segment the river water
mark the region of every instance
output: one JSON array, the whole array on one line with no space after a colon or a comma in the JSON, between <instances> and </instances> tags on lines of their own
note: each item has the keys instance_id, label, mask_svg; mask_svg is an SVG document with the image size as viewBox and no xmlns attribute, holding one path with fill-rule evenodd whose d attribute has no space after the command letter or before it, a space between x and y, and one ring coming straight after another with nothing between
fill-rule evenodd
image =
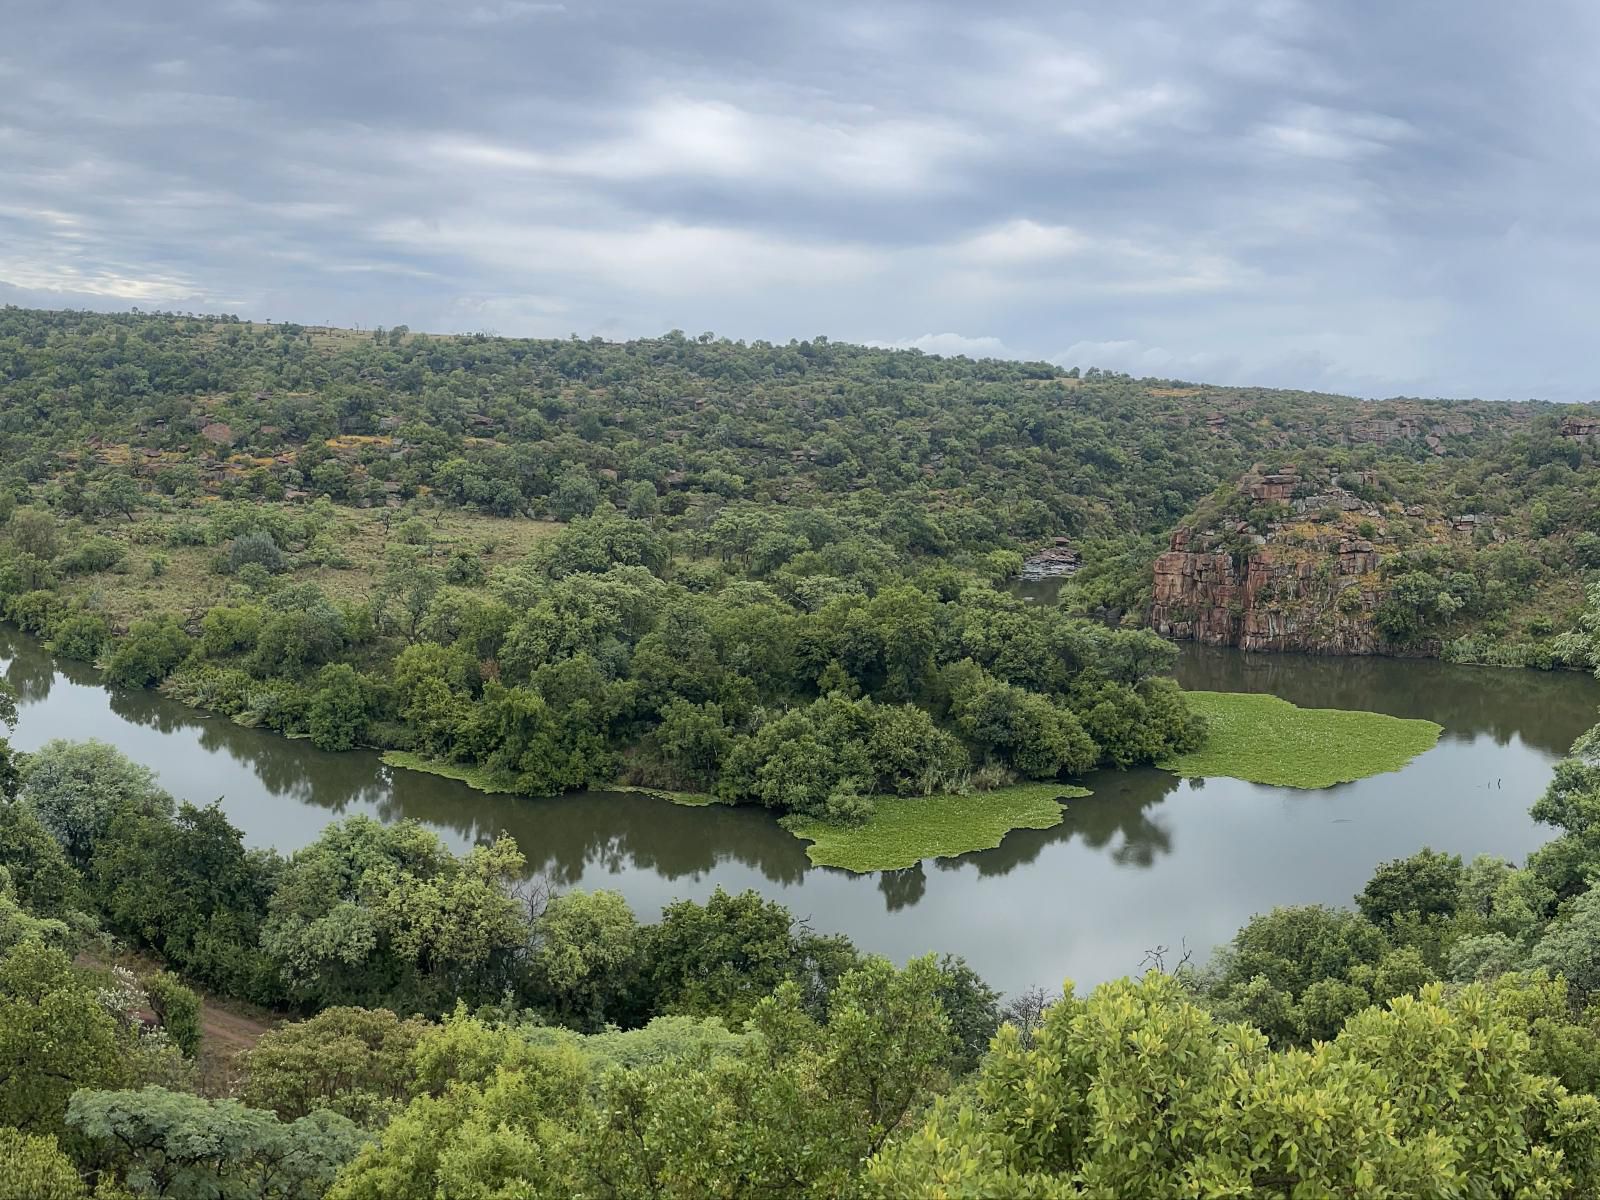
<instances>
[{"instance_id":1,"label":"river water","mask_svg":"<svg viewBox=\"0 0 1600 1200\"><path fill-rule=\"evenodd\" d=\"M105 689L88 667L53 662L35 641L0 627L0 662L21 703L13 745L31 751L52 738L100 738L153 769L175 797L201 804L217 800L251 845L291 851L313 840L327 823L357 813L422 821L458 850L505 831L557 886L619 890L645 921L674 898L704 899L716 887L756 890L783 903L821 932L845 932L862 948L900 960L931 951L958 953L996 987L1009 991L1071 978L1084 986L1139 969L1147 950L1165 945L1169 965L1187 948L1201 961L1253 914L1284 903L1348 903L1378 862L1430 846L1467 856L1488 851L1518 861L1550 835L1526 816L1562 753L1596 718L1600 684L1587 676L1462 667L1434 662L1255 655L1185 646L1176 673L1185 687L1274 693L1301 705L1364 709L1435 720L1446 729L1438 745L1400 771L1312 793L1220 779L1187 782L1155 770L1096 773L1083 781L1096 794L1069 804L1063 824L1047 831L1013 831L997 849L866 877L809 865L802 845L759 809L683 808L637 794L587 793L547 801L480 794L453 780L385 767L373 752L332 753L197 712L152 693Z\"/></svg>"}]
</instances>

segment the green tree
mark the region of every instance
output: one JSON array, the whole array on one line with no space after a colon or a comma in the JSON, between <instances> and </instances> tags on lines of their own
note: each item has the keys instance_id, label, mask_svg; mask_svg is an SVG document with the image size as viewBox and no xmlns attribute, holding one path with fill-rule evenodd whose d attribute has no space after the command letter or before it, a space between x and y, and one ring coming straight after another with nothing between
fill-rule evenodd
<instances>
[{"instance_id":1,"label":"green tree","mask_svg":"<svg viewBox=\"0 0 1600 1200\"><path fill-rule=\"evenodd\" d=\"M1528 965L1535 968L1544 968L1563 977L1576 996L1585 999L1600 991L1600 890L1585 893L1572 900L1534 945L1528 959Z\"/></svg>"},{"instance_id":2,"label":"green tree","mask_svg":"<svg viewBox=\"0 0 1600 1200\"><path fill-rule=\"evenodd\" d=\"M411 1060L429 1026L418 1019L403 1019L387 1009L337 1007L325 1009L306 1021L286 1025L265 1034L243 1058L244 1080L240 1098L254 1107L273 1110L283 1120L293 1121L321 1108L339 1113L366 1128L380 1127L411 1097L414 1080Z\"/></svg>"},{"instance_id":3,"label":"green tree","mask_svg":"<svg viewBox=\"0 0 1600 1200\"><path fill-rule=\"evenodd\" d=\"M72 1161L61 1151L55 1137L31 1135L12 1128L0 1127L0 1200L89 1200L89 1192Z\"/></svg>"},{"instance_id":4,"label":"green tree","mask_svg":"<svg viewBox=\"0 0 1600 1200\"><path fill-rule=\"evenodd\" d=\"M238 574L246 565L255 564L274 574L280 573L288 568L288 564L277 542L269 531L263 530L253 530L241 534L233 539L228 549L227 564L229 572Z\"/></svg>"},{"instance_id":5,"label":"green tree","mask_svg":"<svg viewBox=\"0 0 1600 1200\"><path fill-rule=\"evenodd\" d=\"M1356 897L1356 904L1363 916L1379 928L1392 929L1399 915L1412 914L1421 919L1448 919L1454 915L1457 907L1463 872L1461 857L1433 851L1426 847L1413 856L1382 864Z\"/></svg>"},{"instance_id":6,"label":"green tree","mask_svg":"<svg viewBox=\"0 0 1600 1200\"><path fill-rule=\"evenodd\" d=\"M202 1009L199 997L175 976L164 971L146 977L141 981L163 1029L186 1057L193 1058L199 1053L202 1034Z\"/></svg>"},{"instance_id":7,"label":"green tree","mask_svg":"<svg viewBox=\"0 0 1600 1200\"><path fill-rule=\"evenodd\" d=\"M264 1002L277 999L276 969L256 946L273 877L279 864L275 855L246 851L241 835L215 804L202 809L184 803L173 817L127 809L120 810L96 845L87 869L93 892L110 928L154 950L184 972L226 992Z\"/></svg>"},{"instance_id":8,"label":"green tree","mask_svg":"<svg viewBox=\"0 0 1600 1200\"><path fill-rule=\"evenodd\" d=\"M277 962L294 999L313 1005L367 1003L384 1000L439 1011L459 997L476 1002L493 1001L510 984L528 941L528 927L508 889L519 876L525 862L509 838L476 848L458 860L433 833L410 821L386 827L369 818L357 817L327 827L317 841L294 854L284 869L271 898L260 946Z\"/></svg>"},{"instance_id":9,"label":"green tree","mask_svg":"<svg viewBox=\"0 0 1600 1200\"><path fill-rule=\"evenodd\" d=\"M370 690L364 678L352 666L343 663L327 664L319 671L308 714L309 733L312 741L320 749L336 751L351 749L365 734L371 708Z\"/></svg>"},{"instance_id":10,"label":"green tree","mask_svg":"<svg viewBox=\"0 0 1600 1200\"><path fill-rule=\"evenodd\" d=\"M533 951L529 964L531 986L557 1019L580 1029L598 1030L626 999L638 970L640 932L630 907L618 892L569 892L553 897L533 924Z\"/></svg>"},{"instance_id":11,"label":"green tree","mask_svg":"<svg viewBox=\"0 0 1600 1200\"><path fill-rule=\"evenodd\" d=\"M922 1129L887 1150L869 1167L869 1186L886 1195L1453 1195L1491 1178L1500 1194L1549 1189L1557 1194L1584 1194L1596 1180L1600 1104L1529 1070L1527 1036L1477 988L1447 1003L1437 986L1353 1017L1334 1041L1309 1050L1265 1052L1258 1034L1246 1027L1220 1025L1186 1000L1179 981L1154 973L1141 982L1119 981L1050 1008L1032 1046L1025 1049L1013 1030L1002 1031L972 1093L940 1107Z\"/></svg>"},{"instance_id":12,"label":"green tree","mask_svg":"<svg viewBox=\"0 0 1600 1200\"><path fill-rule=\"evenodd\" d=\"M73 1096L66 1112L67 1125L92 1146L97 1160L134 1195L171 1197L175 1200L321 1200L341 1166L356 1154L367 1138L350 1120L330 1112L318 1111L286 1125L272 1113L248 1108L234 1100L212 1100L152 1086L136 1091L81 1090Z\"/></svg>"},{"instance_id":13,"label":"green tree","mask_svg":"<svg viewBox=\"0 0 1600 1200\"><path fill-rule=\"evenodd\" d=\"M788 909L749 890L731 895L718 886L703 905L686 899L666 906L659 922L643 929L645 973L644 988L654 1011L720 1017L734 1028L747 1019L757 1003L786 981L796 984L809 1011L821 1014L828 993L858 960L853 948L845 938L818 936L796 921Z\"/></svg>"},{"instance_id":14,"label":"green tree","mask_svg":"<svg viewBox=\"0 0 1600 1200\"><path fill-rule=\"evenodd\" d=\"M45 510L34 508L20 508L13 512L6 528L12 546L21 553L43 562L48 562L60 553L61 545L59 527L53 515Z\"/></svg>"},{"instance_id":15,"label":"green tree","mask_svg":"<svg viewBox=\"0 0 1600 1200\"><path fill-rule=\"evenodd\" d=\"M125 1082L133 1062L132 1033L98 1000L92 982L74 967L65 953L33 941L23 941L0 957L0 1123L32 1133L60 1133L68 1098L78 1088L115 1087Z\"/></svg>"},{"instance_id":16,"label":"green tree","mask_svg":"<svg viewBox=\"0 0 1600 1200\"><path fill-rule=\"evenodd\" d=\"M174 670L191 652L192 642L177 621L169 615L134 622L125 636L118 640L105 666L108 682L126 687L141 688L159 682Z\"/></svg>"},{"instance_id":17,"label":"green tree","mask_svg":"<svg viewBox=\"0 0 1600 1200\"><path fill-rule=\"evenodd\" d=\"M96 614L86 613L72 613L57 623L49 643L50 652L58 656L92 663L98 659L111 639L110 630L104 618Z\"/></svg>"},{"instance_id":18,"label":"green tree","mask_svg":"<svg viewBox=\"0 0 1600 1200\"><path fill-rule=\"evenodd\" d=\"M117 812L125 808L144 814L165 815L172 810L172 798L157 785L153 771L132 761L110 744L93 740L75 743L56 738L26 759L21 774L20 799L61 844L74 864L86 866L100 837L106 832Z\"/></svg>"}]
</instances>

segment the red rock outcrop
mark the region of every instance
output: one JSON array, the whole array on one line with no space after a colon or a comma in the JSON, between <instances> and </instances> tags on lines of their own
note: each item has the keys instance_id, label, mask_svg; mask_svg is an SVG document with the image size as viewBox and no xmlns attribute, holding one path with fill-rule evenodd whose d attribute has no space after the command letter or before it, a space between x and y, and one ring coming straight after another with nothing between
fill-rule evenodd
<instances>
[{"instance_id":1,"label":"red rock outcrop","mask_svg":"<svg viewBox=\"0 0 1600 1200\"><path fill-rule=\"evenodd\" d=\"M1156 558L1151 626L1164 636L1259 651L1293 651L1322 654L1359 655L1397 652L1380 635L1371 618L1381 597L1372 580L1380 558L1372 543L1330 530L1327 536L1292 546L1267 544L1254 546L1241 555L1224 551L1190 551L1186 531L1174 534L1169 551Z\"/></svg>"}]
</instances>

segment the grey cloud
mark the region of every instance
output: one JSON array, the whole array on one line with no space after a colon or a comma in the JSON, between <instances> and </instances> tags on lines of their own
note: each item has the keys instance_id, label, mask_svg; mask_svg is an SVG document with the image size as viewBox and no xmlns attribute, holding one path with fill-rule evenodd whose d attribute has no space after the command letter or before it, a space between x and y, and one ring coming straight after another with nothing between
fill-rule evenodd
<instances>
[{"instance_id":1,"label":"grey cloud","mask_svg":"<svg viewBox=\"0 0 1600 1200\"><path fill-rule=\"evenodd\" d=\"M0 298L35 303L223 309L261 317L539 334L647 334L671 327L777 339L813 335L1065 361L1161 374L1359 391L1586 397L1585 344L1594 321L1596 89L1588 65L1600 17L1576 0L1552 0L1539 19L1487 0L1400 5L1204 0L1191 4L904 4L483 0L247 0L129 5L22 5L0 50Z\"/></svg>"}]
</instances>

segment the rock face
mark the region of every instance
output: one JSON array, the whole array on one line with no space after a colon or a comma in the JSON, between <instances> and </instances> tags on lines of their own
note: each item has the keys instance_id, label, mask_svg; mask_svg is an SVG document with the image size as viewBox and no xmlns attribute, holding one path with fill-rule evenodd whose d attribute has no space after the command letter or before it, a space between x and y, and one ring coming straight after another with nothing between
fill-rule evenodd
<instances>
[{"instance_id":1,"label":"rock face","mask_svg":"<svg viewBox=\"0 0 1600 1200\"><path fill-rule=\"evenodd\" d=\"M1253 545L1242 555L1225 551L1190 551L1187 531L1174 534L1170 549L1155 560L1151 626L1164 636L1257 651L1293 651L1322 654L1355 655L1394 653L1396 648L1386 643L1371 620L1380 598L1375 576L1380 556L1370 542L1331 531L1327 536L1290 547L1272 544Z\"/></svg>"},{"instance_id":2,"label":"rock face","mask_svg":"<svg viewBox=\"0 0 1600 1200\"><path fill-rule=\"evenodd\" d=\"M1071 547L1069 539L1057 536L1051 546L1025 559L1018 578L1027 581L1070 576L1078 570L1081 564L1078 553Z\"/></svg>"},{"instance_id":3,"label":"rock face","mask_svg":"<svg viewBox=\"0 0 1600 1200\"><path fill-rule=\"evenodd\" d=\"M1600 420L1575 417L1567 417L1562 420L1559 430L1560 436L1586 442L1600 440Z\"/></svg>"},{"instance_id":4,"label":"rock face","mask_svg":"<svg viewBox=\"0 0 1600 1200\"><path fill-rule=\"evenodd\" d=\"M1344 440L1351 445L1368 444L1384 445L1396 442L1422 440L1432 454L1441 455L1445 452L1444 437L1470 435L1475 430L1472 416L1464 414L1428 418L1412 415L1370 419L1352 422L1344 433Z\"/></svg>"}]
</instances>

